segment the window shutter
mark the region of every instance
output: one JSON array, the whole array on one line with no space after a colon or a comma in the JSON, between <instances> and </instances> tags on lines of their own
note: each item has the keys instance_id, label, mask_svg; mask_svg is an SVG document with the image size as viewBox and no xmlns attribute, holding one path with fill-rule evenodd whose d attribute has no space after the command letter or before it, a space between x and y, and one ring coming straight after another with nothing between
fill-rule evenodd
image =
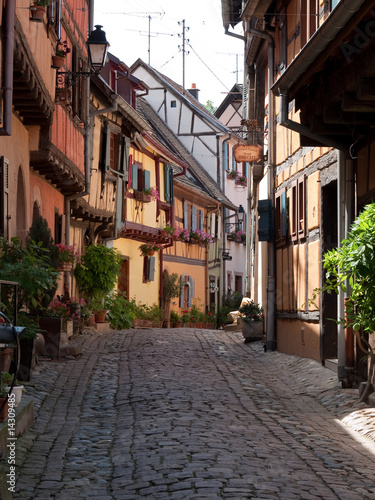
<instances>
[{"instance_id":1,"label":"window shutter","mask_svg":"<svg viewBox=\"0 0 375 500\"><path fill-rule=\"evenodd\" d=\"M170 173L170 169L168 164L164 164L164 193L165 201L169 203L171 200L171 192Z\"/></svg>"},{"instance_id":2,"label":"window shutter","mask_svg":"<svg viewBox=\"0 0 375 500\"><path fill-rule=\"evenodd\" d=\"M259 241L272 241L272 205L271 200L268 199L264 200L258 200L258 217L259 215L258 224L258 233Z\"/></svg>"},{"instance_id":3,"label":"window shutter","mask_svg":"<svg viewBox=\"0 0 375 500\"><path fill-rule=\"evenodd\" d=\"M169 172L169 176L170 194L170 204L173 205L174 205L174 183L173 170L174 169L170 168Z\"/></svg>"},{"instance_id":4,"label":"window shutter","mask_svg":"<svg viewBox=\"0 0 375 500\"><path fill-rule=\"evenodd\" d=\"M131 155L129 155L128 170L128 187L129 189L132 185L132 174L133 156Z\"/></svg>"},{"instance_id":5,"label":"window shutter","mask_svg":"<svg viewBox=\"0 0 375 500\"><path fill-rule=\"evenodd\" d=\"M223 165L225 170L228 170L229 168L228 150L228 146L227 142L223 142Z\"/></svg>"},{"instance_id":6,"label":"window shutter","mask_svg":"<svg viewBox=\"0 0 375 500\"><path fill-rule=\"evenodd\" d=\"M234 151L233 149L232 152L233 150L232 155L232 170L237 170L237 164L235 160Z\"/></svg>"},{"instance_id":7,"label":"window shutter","mask_svg":"<svg viewBox=\"0 0 375 500\"><path fill-rule=\"evenodd\" d=\"M132 167L132 180L131 185L132 189L137 190L138 190L138 166L135 164L133 164Z\"/></svg>"},{"instance_id":8,"label":"window shutter","mask_svg":"<svg viewBox=\"0 0 375 500\"><path fill-rule=\"evenodd\" d=\"M200 228L203 232L204 228L204 217L203 210L201 210L200 213Z\"/></svg>"},{"instance_id":9,"label":"window shutter","mask_svg":"<svg viewBox=\"0 0 375 500\"><path fill-rule=\"evenodd\" d=\"M144 188L146 189L150 189L151 185L150 184L150 171L146 170L143 171L144 179Z\"/></svg>"},{"instance_id":10,"label":"window shutter","mask_svg":"<svg viewBox=\"0 0 375 500\"><path fill-rule=\"evenodd\" d=\"M195 283L192 277L189 277L188 281L189 283L189 288L188 303L188 307L191 307L192 305L192 299L194 298L195 292Z\"/></svg>"},{"instance_id":11,"label":"window shutter","mask_svg":"<svg viewBox=\"0 0 375 500\"><path fill-rule=\"evenodd\" d=\"M150 256L148 260L148 281L154 281L155 265L155 258L154 256Z\"/></svg>"},{"instance_id":12,"label":"window shutter","mask_svg":"<svg viewBox=\"0 0 375 500\"><path fill-rule=\"evenodd\" d=\"M184 308L184 293L185 279L185 275L182 275L180 279L180 307L183 308Z\"/></svg>"},{"instance_id":13,"label":"window shutter","mask_svg":"<svg viewBox=\"0 0 375 500\"><path fill-rule=\"evenodd\" d=\"M188 216L188 205L186 201L184 201L183 205L184 219L183 224L184 222L184 227L185 229L189 229Z\"/></svg>"},{"instance_id":14,"label":"window shutter","mask_svg":"<svg viewBox=\"0 0 375 500\"><path fill-rule=\"evenodd\" d=\"M281 196L282 212L282 228L281 235L283 238L287 236L288 228L288 217L287 204L287 200L286 191L284 191Z\"/></svg>"},{"instance_id":15,"label":"window shutter","mask_svg":"<svg viewBox=\"0 0 375 500\"><path fill-rule=\"evenodd\" d=\"M9 160L3 156L2 156L0 160L0 183L1 181L0 190L0 236L4 237L5 239L9 239Z\"/></svg>"},{"instance_id":16,"label":"window shutter","mask_svg":"<svg viewBox=\"0 0 375 500\"><path fill-rule=\"evenodd\" d=\"M196 206L192 206L192 220L191 229L193 230L197 229L197 208Z\"/></svg>"}]
</instances>

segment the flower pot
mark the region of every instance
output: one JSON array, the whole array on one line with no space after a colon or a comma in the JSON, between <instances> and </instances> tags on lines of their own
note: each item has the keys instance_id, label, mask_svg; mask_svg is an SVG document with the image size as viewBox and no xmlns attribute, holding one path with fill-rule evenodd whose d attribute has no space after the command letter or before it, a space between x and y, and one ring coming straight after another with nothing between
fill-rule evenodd
<instances>
[{"instance_id":1,"label":"flower pot","mask_svg":"<svg viewBox=\"0 0 375 500\"><path fill-rule=\"evenodd\" d=\"M56 55L53 55L52 58L52 67L54 68L58 68L58 69L62 67L63 66L65 61L65 57Z\"/></svg>"},{"instance_id":2,"label":"flower pot","mask_svg":"<svg viewBox=\"0 0 375 500\"><path fill-rule=\"evenodd\" d=\"M241 326L242 334L246 342L253 340L261 340L263 336L263 325L264 327L263 321L252 321L248 322L241 319L240 324L241 322Z\"/></svg>"},{"instance_id":3,"label":"flower pot","mask_svg":"<svg viewBox=\"0 0 375 500\"><path fill-rule=\"evenodd\" d=\"M11 394L14 394L15 400L14 405L16 408L20 404L22 397L24 386L22 385L18 385L20 386L14 386L12 390ZM7 387L8 392L10 388L11 387Z\"/></svg>"},{"instance_id":4,"label":"flower pot","mask_svg":"<svg viewBox=\"0 0 375 500\"><path fill-rule=\"evenodd\" d=\"M105 321L107 311L106 310L102 310L95 313L95 322L98 323L104 323Z\"/></svg>"},{"instance_id":5,"label":"flower pot","mask_svg":"<svg viewBox=\"0 0 375 500\"><path fill-rule=\"evenodd\" d=\"M135 200L140 201L144 203L148 203L151 202L151 196L141 191L134 191L134 196Z\"/></svg>"},{"instance_id":6,"label":"flower pot","mask_svg":"<svg viewBox=\"0 0 375 500\"><path fill-rule=\"evenodd\" d=\"M153 250L147 250L147 255L149 256L153 256L155 253L155 251Z\"/></svg>"},{"instance_id":7,"label":"flower pot","mask_svg":"<svg viewBox=\"0 0 375 500\"><path fill-rule=\"evenodd\" d=\"M46 7L44 6L36 5L32 4L30 8L31 15L31 19L35 21L42 21L44 17L46 12Z\"/></svg>"},{"instance_id":8,"label":"flower pot","mask_svg":"<svg viewBox=\"0 0 375 500\"><path fill-rule=\"evenodd\" d=\"M0 407L1 411L0 409L0 422L4 422L8 417L8 412L9 404L6 400L6 398L0 398ZM2 407L4 403L5 400L6 402L4 407L2 408Z\"/></svg>"},{"instance_id":9,"label":"flower pot","mask_svg":"<svg viewBox=\"0 0 375 500\"><path fill-rule=\"evenodd\" d=\"M60 264L59 262L58 268L59 272L70 272L73 268L73 264L70 262L61 262Z\"/></svg>"}]
</instances>

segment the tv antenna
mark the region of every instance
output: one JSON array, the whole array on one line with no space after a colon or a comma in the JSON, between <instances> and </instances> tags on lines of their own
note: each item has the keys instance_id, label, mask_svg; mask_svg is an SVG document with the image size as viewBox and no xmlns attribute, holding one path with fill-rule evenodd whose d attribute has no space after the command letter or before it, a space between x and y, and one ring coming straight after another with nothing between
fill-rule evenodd
<instances>
[{"instance_id":1,"label":"tv antenna","mask_svg":"<svg viewBox=\"0 0 375 500\"><path fill-rule=\"evenodd\" d=\"M111 14L124 15L144 18L148 18L148 63L150 66L150 54L151 54L150 50L151 42L150 44L151 38L151 24L152 16L160 16L160 20L164 17L165 13L164 11L162 12L108 12L104 14ZM162 34L167 34L165 33L155 33L155 35Z\"/></svg>"}]
</instances>

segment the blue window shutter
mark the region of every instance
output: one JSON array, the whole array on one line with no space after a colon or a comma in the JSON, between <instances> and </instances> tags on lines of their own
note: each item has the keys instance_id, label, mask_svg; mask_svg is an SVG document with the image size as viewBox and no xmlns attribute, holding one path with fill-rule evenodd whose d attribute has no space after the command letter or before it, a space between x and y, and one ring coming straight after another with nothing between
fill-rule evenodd
<instances>
[{"instance_id":1,"label":"blue window shutter","mask_svg":"<svg viewBox=\"0 0 375 500\"><path fill-rule=\"evenodd\" d=\"M200 229L203 230L204 230L204 217L203 210L201 210L200 213Z\"/></svg>"},{"instance_id":2,"label":"blue window shutter","mask_svg":"<svg viewBox=\"0 0 375 500\"><path fill-rule=\"evenodd\" d=\"M170 190L171 186L170 179L170 169L168 164L164 164L164 185L165 201L169 203L171 200L171 194Z\"/></svg>"},{"instance_id":3,"label":"blue window shutter","mask_svg":"<svg viewBox=\"0 0 375 500\"><path fill-rule=\"evenodd\" d=\"M195 292L195 285L194 281L192 277L189 277L188 282L189 282L189 286L188 303L188 307L191 307L192 305L192 299L194 298Z\"/></svg>"},{"instance_id":4,"label":"blue window shutter","mask_svg":"<svg viewBox=\"0 0 375 500\"><path fill-rule=\"evenodd\" d=\"M234 153L232 155L232 170L237 170L237 162L236 164Z\"/></svg>"},{"instance_id":5,"label":"blue window shutter","mask_svg":"<svg viewBox=\"0 0 375 500\"><path fill-rule=\"evenodd\" d=\"M271 200L267 199L265 200L258 200L258 217L259 215L258 224L258 233L259 241L273 241L272 214L272 205Z\"/></svg>"},{"instance_id":6,"label":"blue window shutter","mask_svg":"<svg viewBox=\"0 0 375 500\"><path fill-rule=\"evenodd\" d=\"M287 200L286 191L284 191L281 196L282 210L282 237L286 237L288 232L288 219Z\"/></svg>"},{"instance_id":7,"label":"blue window shutter","mask_svg":"<svg viewBox=\"0 0 375 500\"><path fill-rule=\"evenodd\" d=\"M188 214L188 205L186 201L184 201L183 205L184 219L183 223L184 225L184 229L189 229Z\"/></svg>"},{"instance_id":8,"label":"blue window shutter","mask_svg":"<svg viewBox=\"0 0 375 500\"><path fill-rule=\"evenodd\" d=\"M174 185L173 170L171 167L169 170L169 176L170 194L170 204L173 205L174 205Z\"/></svg>"},{"instance_id":9,"label":"blue window shutter","mask_svg":"<svg viewBox=\"0 0 375 500\"><path fill-rule=\"evenodd\" d=\"M154 281L155 265L155 258L154 256L150 256L148 260L148 281Z\"/></svg>"},{"instance_id":10,"label":"blue window shutter","mask_svg":"<svg viewBox=\"0 0 375 500\"><path fill-rule=\"evenodd\" d=\"M146 170L145 169L143 173L144 177L144 187L145 189L149 189L151 187L150 182L150 171Z\"/></svg>"},{"instance_id":11,"label":"blue window shutter","mask_svg":"<svg viewBox=\"0 0 375 500\"><path fill-rule=\"evenodd\" d=\"M225 141L223 144L223 165L225 170L228 170L229 168L228 149L228 145Z\"/></svg>"},{"instance_id":12,"label":"blue window shutter","mask_svg":"<svg viewBox=\"0 0 375 500\"><path fill-rule=\"evenodd\" d=\"M137 190L138 190L138 166L135 164L133 164L132 167L132 175L131 179L132 183L131 185L132 189Z\"/></svg>"},{"instance_id":13,"label":"blue window shutter","mask_svg":"<svg viewBox=\"0 0 375 500\"><path fill-rule=\"evenodd\" d=\"M192 206L192 221L191 228L192 230L197 229L197 208L196 206Z\"/></svg>"},{"instance_id":14,"label":"blue window shutter","mask_svg":"<svg viewBox=\"0 0 375 500\"><path fill-rule=\"evenodd\" d=\"M180 278L180 307L183 308L184 308L184 295L185 279L185 275L182 275Z\"/></svg>"}]
</instances>

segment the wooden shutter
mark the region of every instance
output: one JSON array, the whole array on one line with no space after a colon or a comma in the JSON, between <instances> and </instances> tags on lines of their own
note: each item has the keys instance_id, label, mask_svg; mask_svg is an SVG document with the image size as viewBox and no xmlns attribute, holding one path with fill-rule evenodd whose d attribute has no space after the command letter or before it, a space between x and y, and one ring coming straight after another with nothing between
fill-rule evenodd
<instances>
[{"instance_id":1,"label":"wooden shutter","mask_svg":"<svg viewBox=\"0 0 375 500\"><path fill-rule=\"evenodd\" d=\"M195 283L192 277L190 276L188 280L189 286L188 304L188 308L192 306L192 299L194 298L195 292Z\"/></svg>"},{"instance_id":2,"label":"wooden shutter","mask_svg":"<svg viewBox=\"0 0 375 500\"><path fill-rule=\"evenodd\" d=\"M150 256L148 259L148 275L147 277L148 281L154 281L155 267L155 258L154 256Z\"/></svg>"},{"instance_id":3,"label":"wooden shutter","mask_svg":"<svg viewBox=\"0 0 375 500\"><path fill-rule=\"evenodd\" d=\"M203 211L202 209L199 213L200 217L200 227L199 229L203 231L204 229L204 216Z\"/></svg>"},{"instance_id":4,"label":"wooden shutter","mask_svg":"<svg viewBox=\"0 0 375 500\"><path fill-rule=\"evenodd\" d=\"M259 241L272 241L272 204L271 200L268 199L264 200L258 200L258 235Z\"/></svg>"},{"instance_id":5,"label":"wooden shutter","mask_svg":"<svg viewBox=\"0 0 375 500\"><path fill-rule=\"evenodd\" d=\"M282 238L286 238L288 231L288 217L287 204L287 200L286 191L284 191L281 196L281 201L282 211L281 215L282 217L281 234Z\"/></svg>"},{"instance_id":6,"label":"wooden shutter","mask_svg":"<svg viewBox=\"0 0 375 500\"><path fill-rule=\"evenodd\" d=\"M184 308L184 295L185 279L185 275L182 275L180 278L180 307L183 308Z\"/></svg>"},{"instance_id":7,"label":"wooden shutter","mask_svg":"<svg viewBox=\"0 0 375 500\"><path fill-rule=\"evenodd\" d=\"M9 160L3 156L0 159L0 224L0 236L4 237L5 239L9 239Z\"/></svg>"},{"instance_id":8,"label":"wooden shutter","mask_svg":"<svg viewBox=\"0 0 375 500\"><path fill-rule=\"evenodd\" d=\"M165 201L169 203L171 200L171 192L170 173L170 169L168 164L164 164L164 193Z\"/></svg>"},{"instance_id":9,"label":"wooden shutter","mask_svg":"<svg viewBox=\"0 0 375 500\"><path fill-rule=\"evenodd\" d=\"M188 212L188 205L186 201L184 201L183 204L183 208L184 218L183 222L184 226L185 229L189 229Z\"/></svg>"},{"instance_id":10,"label":"wooden shutter","mask_svg":"<svg viewBox=\"0 0 375 500\"><path fill-rule=\"evenodd\" d=\"M170 195L170 204L173 205L174 205L174 183L173 170L171 167L169 170L169 177Z\"/></svg>"},{"instance_id":11,"label":"wooden shutter","mask_svg":"<svg viewBox=\"0 0 375 500\"><path fill-rule=\"evenodd\" d=\"M146 170L143 171L144 181L144 189L150 189L151 186L150 181L150 171Z\"/></svg>"},{"instance_id":12,"label":"wooden shutter","mask_svg":"<svg viewBox=\"0 0 375 500\"><path fill-rule=\"evenodd\" d=\"M132 164L132 175L131 186L133 190L138 190L138 167L136 163Z\"/></svg>"},{"instance_id":13,"label":"wooden shutter","mask_svg":"<svg viewBox=\"0 0 375 500\"><path fill-rule=\"evenodd\" d=\"M191 229L193 230L197 229L197 208L196 206L192 206L192 218Z\"/></svg>"},{"instance_id":14,"label":"wooden shutter","mask_svg":"<svg viewBox=\"0 0 375 500\"><path fill-rule=\"evenodd\" d=\"M129 155L128 170L128 187L129 189L132 185L132 174L133 156L131 155Z\"/></svg>"}]
</instances>

